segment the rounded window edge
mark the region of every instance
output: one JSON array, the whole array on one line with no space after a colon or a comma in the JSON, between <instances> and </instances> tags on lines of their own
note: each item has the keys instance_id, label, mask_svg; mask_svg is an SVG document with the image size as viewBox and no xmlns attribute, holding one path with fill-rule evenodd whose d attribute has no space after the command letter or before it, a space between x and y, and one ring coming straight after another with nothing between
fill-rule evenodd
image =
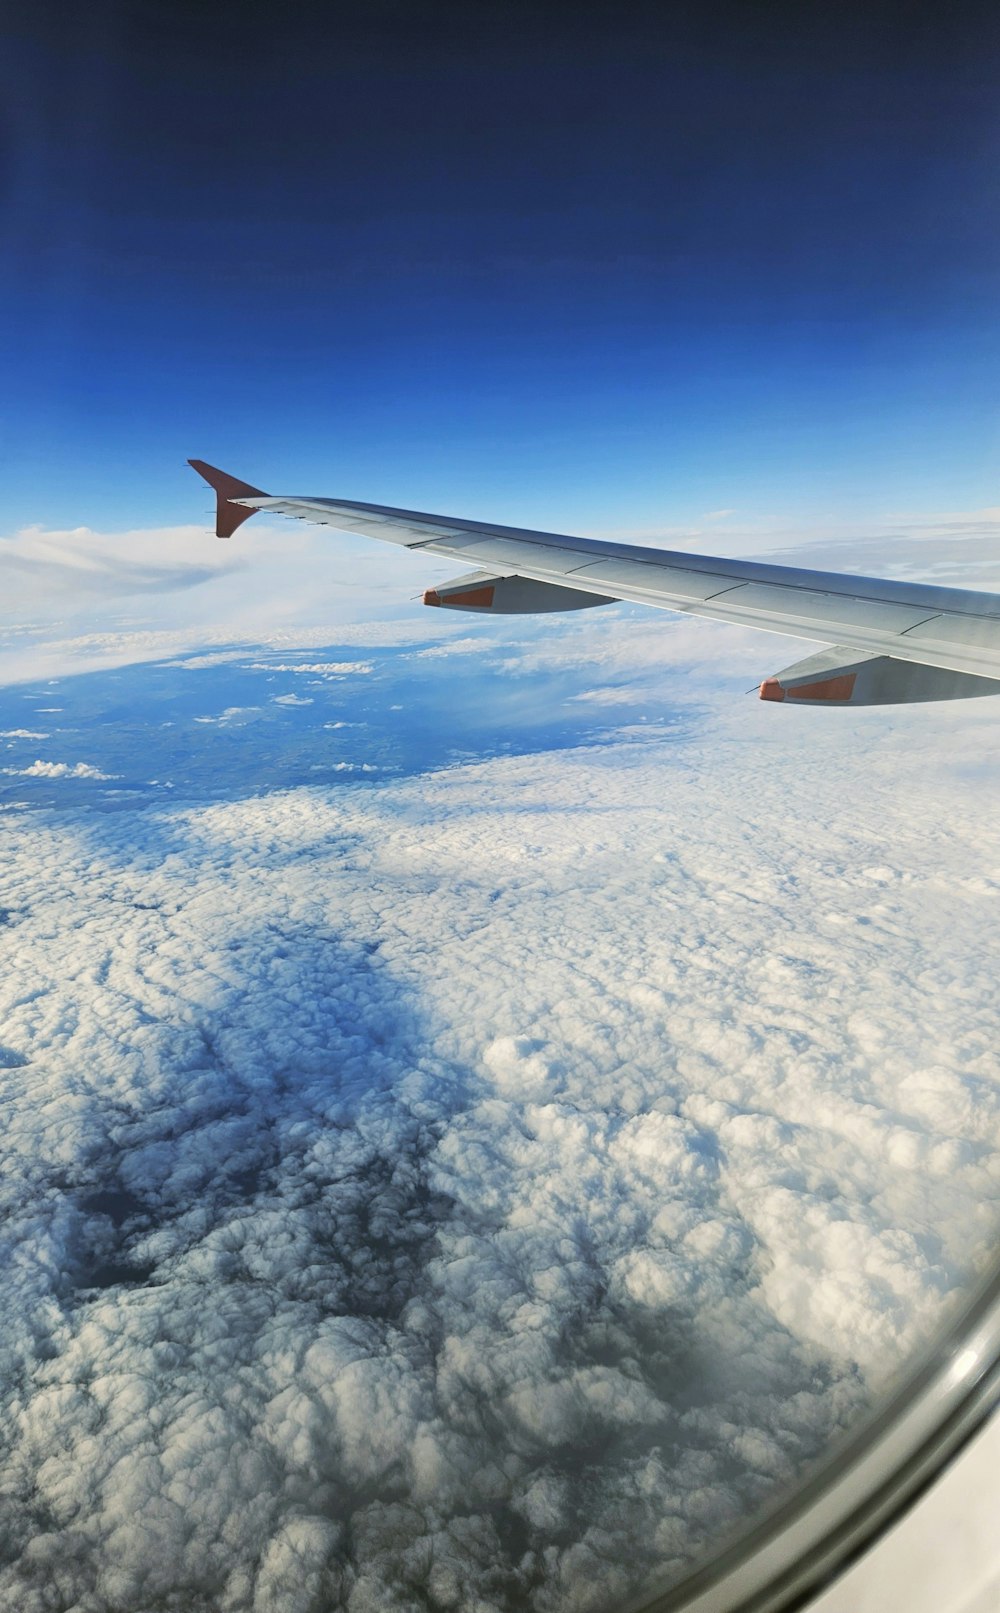
<instances>
[{"instance_id":1,"label":"rounded window edge","mask_svg":"<svg viewBox=\"0 0 1000 1613\"><path fill-rule=\"evenodd\" d=\"M883 1401L793 1489L784 1488L772 1505L733 1535L681 1581L664 1591L649 1590L628 1604L627 1613L791 1613L828 1586L878 1539L938 1477L1000 1402L1000 1262L996 1264L961 1310L948 1321Z\"/></svg>"}]
</instances>

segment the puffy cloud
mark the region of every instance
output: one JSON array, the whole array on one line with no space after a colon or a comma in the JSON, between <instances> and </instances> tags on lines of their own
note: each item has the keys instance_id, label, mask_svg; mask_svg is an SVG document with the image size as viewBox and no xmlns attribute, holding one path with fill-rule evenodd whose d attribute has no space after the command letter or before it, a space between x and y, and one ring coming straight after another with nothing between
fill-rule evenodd
<instances>
[{"instance_id":1,"label":"puffy cloud","mask_svg":"<svg viewBox=\"0 0 1000 1613\"><path fill-rule=\"evenodd\" d=\"M134 1610L168 1598L179 1609L489 1607L596 1608L688 1563L701 1544L809 1462L862 1409L960 1290L995 1230L1000 1132L993 969L998 846L967 775L981 751L977 714L902 713L866 748L867 715L822 729L811 712L793 727L756 703L735 713L720 704L681 742L669 730L624 729L603 744L468 764L375 785L304 788L199 806L94 815L76 809L0 824L17 844L15 888L4 936L2 1085L9 1163L3 1179L2 1346L6 1606ZM541 646L552 667L586 663L574 633ZM593 655L618 653L595 623Z\"/></svg>"},{"instance_id":2,"label":"puffy cloud","mask_svg":"<svg viewBox=\"0 0 1000 1613\"><path fill-rule=\"evenodd\" d=\"M84 778L107 781L117 776L106 772L90 764L80 762L73 764L62 762L52 762L39 759L24 768L7 767L2 770L4 774L26 777L40 777L53 779L64 778Z\"/></svg>"},{"instance_id":3,"label":"puffy cloud","mask_svg":"<svg viewBox=\"0 0 1000 1613\"><path fill-rule=\"evenodd\" d=\"M8 1157L0 1184L1 1604L22 1611L242 1610L600 1608L684 1567L719 1530L802 1470L858 1415L960 1293L995 1237L1000 1155L995 979L999 869L989 707L820 714L733 700L773 649L760 634L611 610L560 623L484 623L437 646L461 656L482 641L537 705L612 688L659 699L661 721L604 729L573 748L450 765L415 777L349 778L377 770L349 679L336 723L322 704L255 722L357 729L353 759L315 760L350 782L227 796L211 803L86 812L72 802L70 763L46 763L62 809L0 818L13 873L0 931L0 1079ZM410 625L363 625L303 665L277 631L259 669L340 678L340 645L394 641L407 701L421 678L440 678L442 721L456 686ZM174 673L194 711L221 711L205 738L228 745L250 708L203 702L196 680L248 655L228 647L189 658ZM143 766L163 772L180 726L146 732ZM399 693L374 649L363 700Z\"/></svg>"}]
</instances>

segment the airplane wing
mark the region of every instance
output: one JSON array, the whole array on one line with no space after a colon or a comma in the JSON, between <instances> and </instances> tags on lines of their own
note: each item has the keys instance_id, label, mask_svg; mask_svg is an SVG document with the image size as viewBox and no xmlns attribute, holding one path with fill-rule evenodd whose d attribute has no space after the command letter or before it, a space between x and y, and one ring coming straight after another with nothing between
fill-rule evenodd
<instances>
[{"instance_id":1,"label":"airplane wing","mask_svg":"<svg viewBox=\"0 0 1000 1613\"><path fill-rule=\"evenodd\" d=\"M581 608L624 600L818 641L830 647L764 680L760 698L840 706L934 700L1000 693L1000 595L981 592L723 558L547 533L377 505L317 497L271 496L196 459L188 462L217 491L217 536L227 538L258 510L366 534L410 549L451 557L473 569L423 594L427 605L494 614L517 614Z\"/></svg>"}]
</instances>

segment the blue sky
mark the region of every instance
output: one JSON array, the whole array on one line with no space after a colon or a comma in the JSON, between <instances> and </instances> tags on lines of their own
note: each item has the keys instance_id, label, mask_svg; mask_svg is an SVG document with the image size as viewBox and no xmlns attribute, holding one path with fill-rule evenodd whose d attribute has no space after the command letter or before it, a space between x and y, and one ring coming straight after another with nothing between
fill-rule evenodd
<instances>
[{"instance_id":1,"label":"blue sky","mask_svg":"<svg viewBox=\"0 0 1000 1613\"><path fill-rule=\"evenodd\" d=\"M39 8L15 23L7 68L11 134L0 279L5 375L3 532L27 524L130 528L196 520L205 501L182 461L203 455L277 491L321 492L574 528L651 529L722 507L763 522L977 508L997 501L996 32L984 7L927 19L917 11L816 14L650 8L578 11L570 28L526 6L290 8L279 23L265 9L143 5Z\"/></svg>"}]
</instances>

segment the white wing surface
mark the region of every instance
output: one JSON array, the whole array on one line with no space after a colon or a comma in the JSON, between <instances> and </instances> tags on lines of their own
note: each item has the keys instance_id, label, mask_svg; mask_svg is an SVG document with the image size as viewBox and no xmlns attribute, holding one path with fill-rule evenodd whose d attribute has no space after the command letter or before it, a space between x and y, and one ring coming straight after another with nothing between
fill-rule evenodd
<instances>
[{"instance_id":1,"label":"white wing surface","mask_svg":"<svg viewBox=\"0 0 1000 1613\"><path fill-rule=\"evenodd\" d=\"M226 537L257 509L380 538L407 548L450 557L469 568L469 575L425 594L427 604L496 612L560 609L624 600L813 640L837 648L799 663L761 685L764 698L806 700L838 705L934 699L1000 692L1000 595L716 557L533 531L371 504L314 497L271 497L198 461L190 462L218 492L218 534ZM538 587L513 586L513 578Z\"/></svg>"}]
</instances>

